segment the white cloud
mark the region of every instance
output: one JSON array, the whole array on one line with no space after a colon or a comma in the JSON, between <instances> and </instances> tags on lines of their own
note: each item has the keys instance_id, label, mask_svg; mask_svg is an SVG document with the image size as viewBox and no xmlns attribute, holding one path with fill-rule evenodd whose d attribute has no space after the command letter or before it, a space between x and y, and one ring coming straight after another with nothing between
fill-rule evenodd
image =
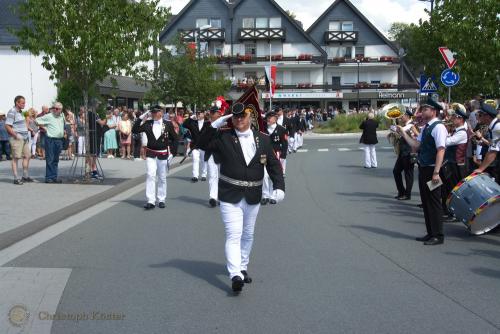
<instances>
[{"instance_id":1,"label":"white cloud","mask_svg":"<svg viewBox=\"0 0 500 334\"><path fill-rule=\"evenodd\" d=\"M428 16L423 10L428 7L427 3L419 1L397 0L352 0L352 3L381 31L386 34L393 22L417 23L420 18L425 18ZM335 0L316 0L312 1L294 0L276 0L279 5L285 10L289 10L296 14L297 19L301 21L306 30ZM160 4L164 6L171 6L173 14L176 14L190 1L186 0L161 0Z\"/></svg>"}]
</instances>

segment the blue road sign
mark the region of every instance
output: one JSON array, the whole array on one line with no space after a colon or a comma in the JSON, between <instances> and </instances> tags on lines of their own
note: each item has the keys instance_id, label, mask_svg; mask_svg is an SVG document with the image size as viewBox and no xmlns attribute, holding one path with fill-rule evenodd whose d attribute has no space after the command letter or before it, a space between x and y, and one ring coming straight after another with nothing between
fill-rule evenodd
<instances>
[{"instance_id":1,"label":"blue road sign","mask_svg":"<svg viewBox=\"0 0 500 334\"><path fill-rule=\"evenodd\" d=\"M436 92L438 87L434 77L426 77L425 75L421 75L420 78L420 93L432 93Z\"/></svg>"},{"instance_id":2,"label":"blue road sign","mask_svg":"<svg viewBox=\"0 0 500 334\"><path fill-rule=\"evenodd\" d=\"M450 69L447 69L443 71L441 75L441 80L443 84L447 87L451 87L454 86L459 83L460 79L460 77L458 73L454 72Z\"/></svg>"}]
</instances>

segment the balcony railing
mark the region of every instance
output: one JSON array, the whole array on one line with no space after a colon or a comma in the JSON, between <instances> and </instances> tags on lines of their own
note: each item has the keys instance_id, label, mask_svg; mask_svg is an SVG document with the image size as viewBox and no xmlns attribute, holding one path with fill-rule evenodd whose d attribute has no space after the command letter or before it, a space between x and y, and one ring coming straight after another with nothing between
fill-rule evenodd
<instances>
[{"instance_id":1,"label":"balcony railing","mask_svg":"<svg viewBox=\"0 0 500 334\"><path fill-rule=\"evenodd\" d=\"M386 56L382 56L377 58L373 57L366 57L359 56L359 57L354 58L336 57L327 59L329 64L351 63L357 63L358 59L361 63L379 63L384 62L399 63L400 61L398 57Z\"/></svg>"},{"instance_id":2,"label":"balcony railing","mask_svg":"<svg viewBox=\"0 0 500 334\"><path fill-rule=\"evenodd\" d=\"M237 55L233 57L227 56L217 56L217 64L237 64L248 63L253 64L259 62L269 62L269 56L258 57L251 55L241 55L237 54ZM320 64L324 61L322 56L298 57L300 56L292 57L287 57L280 55L273 55L270 59L274 62L300 63L305 63Z\"/></svg>"},{"instance_id":3,"label":"balcony railing","mask_svg":"<svg viewBox=\"0 0 500 334\"><path fill-rule=\"evenodd\" d=\"M387 89L398 90L396 91L411 89L418 89L418 84L399 84L401 85L393 84L388 85L380 84L375 84L363 82L358 83L360 84L344 84L339 87L333 88L332 84L325 84L327 85L319 84L305 83L287 84L283 84L277 83L275 89L278 90L296 90L307 89L327 91L348 90L355 92L359 89L362 90L367 90L378 91ZM240 82L231 87L231 90L242 91L249 87L247 83ZM260 90L265 90L268 88L264 85L257 82L257 88Z\"/></svg>"},{"instance_id":4,"label":"balcony railing","mask_svg":"<svg viewBox=\"0 0 500 334\"><path fill-rule=\"evenodd\" d=\"M195 34L198 34L198 41L225 41L225 29L219 28L211 28L207 29L200 30L196 29L182 30L179 31L181 40L186 41L191 41L191 42L195 40Z\"/></svg>"},{"instance_id":5,"label":"balcony railing","mask_svg":"<svg viewBox=\"0 0 500 334\"><path fill-rule=\"evenodd\" d=\"M241 28L238 35L240 40L286 40L286 33L285 29L281 28Z\"/></svg>"},{"instance_id":6,"label":"balcony railing","mask_svg":"<svg viewBox=\"0 0 500 334\"><path fill-rule=\"evenodd\" d=\"M344 42L357 42L358 38L358 32L356 31L326 31L325 34L325 43Z\"/></svg>"}]
</instances>

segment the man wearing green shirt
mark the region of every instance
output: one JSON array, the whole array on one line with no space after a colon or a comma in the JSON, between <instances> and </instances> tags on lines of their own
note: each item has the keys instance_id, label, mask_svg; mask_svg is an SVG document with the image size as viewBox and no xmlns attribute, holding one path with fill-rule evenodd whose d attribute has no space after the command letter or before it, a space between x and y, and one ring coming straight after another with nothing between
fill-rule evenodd
<instances>
[{"instance_id":1,"label":"man wearing green shirt","mask_svg":"<svg viewBox=\"0 0 500 334\"><path fill-rule=\"evenodd\" d=\"M64 125L65 123L64 118L61 114L63 107L61 103L57 102L53 105L51 112L46 115L36 119L37 124L46 128L45 153L46 151L46 172L45 183L62 183L62 181L57 178L58 174L58 167L59 157L63 147L64 131Z\"/></svg>"}]
</instances>

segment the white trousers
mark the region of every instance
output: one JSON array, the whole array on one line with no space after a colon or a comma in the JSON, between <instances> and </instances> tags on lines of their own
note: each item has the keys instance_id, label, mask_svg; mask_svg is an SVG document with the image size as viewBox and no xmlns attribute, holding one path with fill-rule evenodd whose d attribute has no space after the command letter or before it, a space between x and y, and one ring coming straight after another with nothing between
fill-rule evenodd
<instances>
[{"instance_id":1,"label":"white trousers","mask_svg":"<svg viewBox=\"0 0 500 334\"><path fill-rule=\"evenodd\" d=\"M201 175L201 177L206 177L207 175L207 164L204 160L205 151L199 149L196 149L192 150L192 160L193 158L192 173L193 177L194 177L198 178L200 175L199 170L200 172L200 163L201 165L202 170Z\"/></svg>"},{"instance_id":2,"label":"white trousers","mask_svg":"<svg viewBox=\"0 0 500 334\"><path fill-rule=\"evenodd\" d=\"M295 149L299 149L298 148L303 146L303 135L297 132L296 134L295 143Z\"/></svg>"},{"instance_id":3,"label":"white trousers","mask_svg":"<svg viewBox=\"0 0 500 334\"><path fill-rule=\"evenodd\" d=\"M254 231L256 219L260 208L260 204L250 205L243 199L238 203L234 204L225 202L220 203L221 216L225 227L226 240L225 245L225 251L227 264L227 268L230 278L237 276L244 278L240 270L247 270L254 237Z\"/></svg>"},{"instance_id":4,"label":"white trousers","mask_svg":"<svg viewBox=\"0 0 500 334\"><path fill-rule=\"evenodd\" d=\"M288 151L291 152L294 150L295 144L295 138L290 136L288 139Z\"/></svg>"},{"instance_id":5,"label":"white trousers","mask_svg":"<svg viewBox=\"0 0 500 334\"><path fill-rule=\"evenodd\" d=\"M287 163L286 165L287 160L285 159L281 159L280 157L280 161L283 169L283 175L286 175L286 167Z\"/></svg>"},{"instance_id":6,"label":"white trousers","mask_svg":"<svg viewBox=\"0 0 500 334\"><path fill-rule=\"evenodd\" d=\"M85 147L86 143L85 138L84 136L78 136L78 155L84 155L86 153L86 149Z\"/></svg>"},{"instance_id":7,"label":"white trousers","mask_svg":"<svg viewBox=\"0 0 500 334\"><path fill-rule=\"evenodd\" d=\"M160 202L165 202L167 194L167 184L166 179L168 167L168 160L160 160L156 158L152 158L148 157L146 160L147 173L146 184L146 195L148 203L155 204L155 198ZM156 182L158 178L158 188L156 193Z\"/></svg>"},{"instance_id":8,"label":"white trousers","mask_svg":"<svg viewBox=\"0 0 500 334\"><path fill-rule=\"evenodd\" d=\"M375 145L366 145L365 143L364 147L365 157L365 167L377 167L377 162Z\"/></svg>"},{"instance_id":9,"label":"white trousers","mask_svg":"<svg viewBox=\"0 0 500 334\"><path fill-rule=\"evenodd\" d=\"M219 165L215 163L213 155L211 155L207 162L208 170L209 192L209 198L217 200L218 198L218 191L219 171L220 165Z\"/></svg>"},{"instance_id":10,"label":"white trousers","mask_svg":"<svg viewBox=\"0 0 500 334\"><path fill-rule=\"evenodd\" d=\"M272 196L273 194L273 183L269 176L266 169L264 167L264 174L262 192L262 198L271 199L276 199Z\"/></svg>"}]
</instances>

